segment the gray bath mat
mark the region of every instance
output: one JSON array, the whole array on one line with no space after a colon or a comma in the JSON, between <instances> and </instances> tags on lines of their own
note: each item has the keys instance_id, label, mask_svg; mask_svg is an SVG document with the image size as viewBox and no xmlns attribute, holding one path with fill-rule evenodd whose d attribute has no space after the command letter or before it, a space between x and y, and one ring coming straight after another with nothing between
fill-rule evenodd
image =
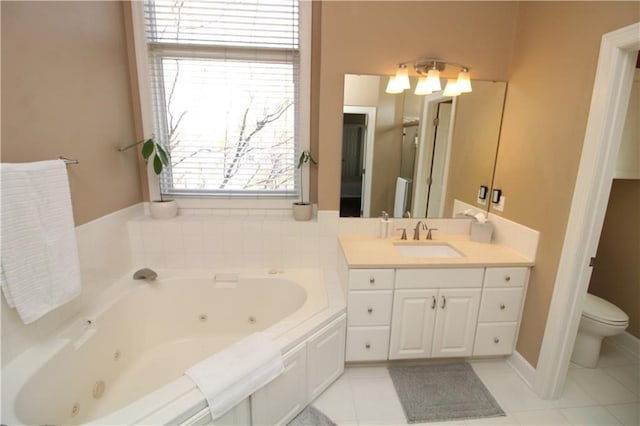
<instances>
[{"instance_id":1,"label":"gray bath mat","mask_svg":"<svg viewBox=\"0 0 640 426\"><path fill-rule=\"evenodd\" d=\"M288 426L335 426L337 425L323 413L311 405L308 405L305 409L296 416L292 421L288 423Z\"/></svg>"},{"instance_id":2,"label":"gray bath mat","mask_svg":"<svg viewBox=\"0 0 640 426\"><path fill-rule=\"evenodd\" d=\"M430 422L502 416L506 415L493 397L473 371L472 367L466 363L411 366L396 366L388 368L391 378L404 410L408 423Z\"/></svg>"}]
</instances>

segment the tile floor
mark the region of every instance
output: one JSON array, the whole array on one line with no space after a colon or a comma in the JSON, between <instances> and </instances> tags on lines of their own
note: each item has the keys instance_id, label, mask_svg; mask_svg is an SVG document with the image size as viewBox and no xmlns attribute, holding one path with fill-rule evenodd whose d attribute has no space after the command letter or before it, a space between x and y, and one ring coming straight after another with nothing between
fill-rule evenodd
<instances>
[{"instance_id":1,"label":"tile floor","mask_svg":"<svg viewBox=\"0 0 640 426\"><path fill-rule=\"evenodd\" d=\"M571 363L563 395L558 400L542 400L528 387L504 360L469 361L476 373L506 413L505 417L437 423L427 423L431 425L632 425L640 426L640 370L639 361L605 342L597 369L586 369ZM344 375L314 401L314 405L339 425L400 425L407 424L398 398L386 368L382 367L351 367L346 369Z\"/></svg>"}]
</instances>

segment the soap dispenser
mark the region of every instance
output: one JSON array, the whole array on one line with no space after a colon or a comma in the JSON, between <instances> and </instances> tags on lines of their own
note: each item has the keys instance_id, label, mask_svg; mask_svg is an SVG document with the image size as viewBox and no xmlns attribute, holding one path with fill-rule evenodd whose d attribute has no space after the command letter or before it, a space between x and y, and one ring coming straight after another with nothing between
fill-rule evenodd
<instances>
[{"instance_id":1,"label":"soap dispenser","mask_svg":"<svg viewBox=\"0 0 640 426\"><path fill-rule=\"evenodd\" d=\"M387 212L386 211L382 211L382 218L380 224L380 238L382 239L386 239L390 237L392 226L392 222L389 218L389 216Z\"/></svg>"}]
</instances>

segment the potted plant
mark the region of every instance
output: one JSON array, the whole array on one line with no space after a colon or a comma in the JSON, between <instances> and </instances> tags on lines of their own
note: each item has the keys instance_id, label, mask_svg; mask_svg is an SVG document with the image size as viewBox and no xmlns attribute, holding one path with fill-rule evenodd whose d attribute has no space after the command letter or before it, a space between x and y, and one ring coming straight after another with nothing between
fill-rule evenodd
<instances>
[{"instance_id":1,"label":"potted plant","mask_svg":"<svg viewBox=\"0 0 640 426\"><path fill-rule=\"evenodd\" d=\"M312 156L309 150L303 150L298 161L297 167L300 171L300 178L301 198L299 202L293 203L292 207L294 219L298 221L307 221L311 219L312 215L312 204L307 201L305 203L304 192L304 181L302 177L302 166L309 163L317 166L318 163Z\"/></svg>"},{"instance_id":2,"label":"potted plant","mask_svg":"<svg viewBox=\"0 0 640 426\"><path fill-rule=\"evenodd\" d=\"M169 165L169 155L163 146L152 138L139 141L118 149L121 152L142 144L141 153L147 165L150 159L153 155L153 169L155 174L159 176L164 168ZM167 200L163 199L161 190L160 192L160 200L152 200L149 204L150 213L152 218L157 219L168 219L176 216L178 209L175 200Z\"/></svg>"}]
</instances>

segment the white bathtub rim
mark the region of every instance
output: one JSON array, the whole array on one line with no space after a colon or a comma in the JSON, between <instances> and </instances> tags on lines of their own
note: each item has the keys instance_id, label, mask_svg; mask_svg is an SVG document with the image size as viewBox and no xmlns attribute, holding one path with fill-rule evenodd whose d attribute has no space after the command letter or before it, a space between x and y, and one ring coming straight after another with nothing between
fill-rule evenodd
<instances>
[{"instance_id":1,"label":"white bathtub rim","mask_svg":"<svg viewBox=\"0 0 640 426\"><path fill-rule=\"evenodd\" d=\"M88 309L68 322L51 338L29 349L6 365L2 372L2 424L20 424L15 411L16 399L21 389L45 363L68 345L73 343L70 337L75 335L87 319L95 321L116 302L138 287L153 284L132 279L133 270L104 291ZM322 270L314 268L289 269L279 270L278 274L269 274L270 269L244 269L238 274L243 278L277 278L290 279L311 274L313 278L312 285L317 288L321 283L325 293L325 304L314 312L308 312L309 299L298 310L265 330L269 334L274 338L284 354L320 328L346 312L346 304L338 289L328 290L337 283L334 279L325 280ZM207 403L202 394L191 380L183 375L149 394L106 416L92 420L88 424L102 424L149 423L149 416L154 417L152 423L156 423L161 418L166 418L163 423L168 424L201 410ZM214 269L157 269L160 279L213 277L215 273L238 273L238 269L228 270Z\"/></svg>"}]
</instances>

